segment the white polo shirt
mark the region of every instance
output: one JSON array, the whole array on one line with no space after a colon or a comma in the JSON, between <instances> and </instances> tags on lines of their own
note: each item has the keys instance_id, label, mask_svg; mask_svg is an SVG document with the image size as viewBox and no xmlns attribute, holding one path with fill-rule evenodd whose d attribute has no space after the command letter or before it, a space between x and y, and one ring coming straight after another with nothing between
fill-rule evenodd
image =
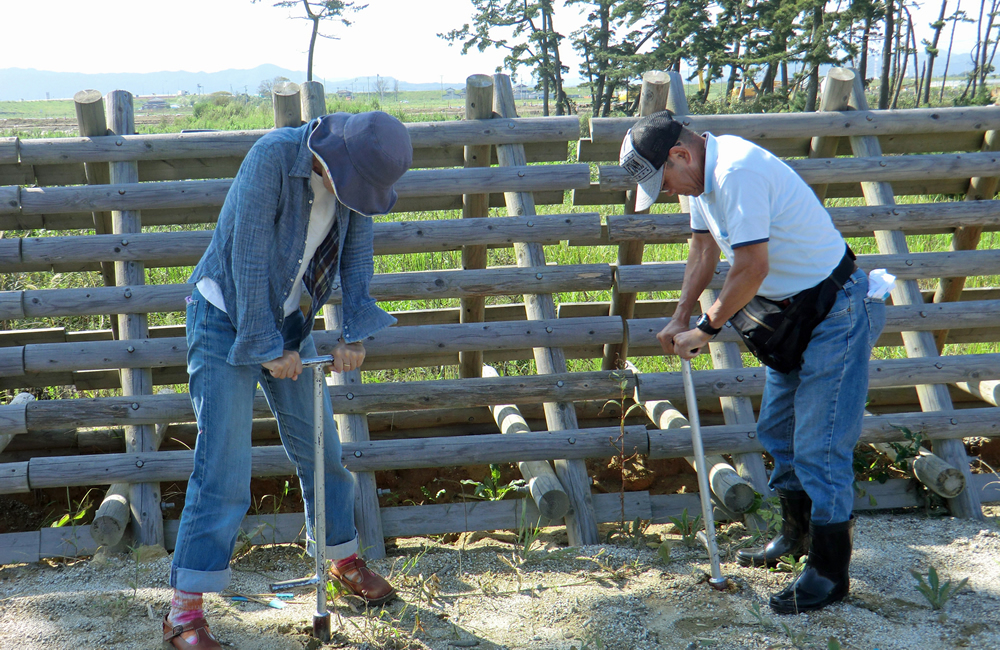
<instances>
[{"instance_id":1,"label":"white polo shirt","mask_svg":"<svg viewBox=\"0 0 1000 650\"><path fill-rule=\"evenodd\" d=\"M766 150L737 136L706 134L705 187L703 194L690 199L691 228L694 232L711 233L729 262L734 263L733 250L742 246L768 242L769 272L758 291L759 295L774 300L782 300L819 283L833 271L845 254L846 244L834 226L828 213L809 186L784 162Z\"/></svg>"}]
</instances>

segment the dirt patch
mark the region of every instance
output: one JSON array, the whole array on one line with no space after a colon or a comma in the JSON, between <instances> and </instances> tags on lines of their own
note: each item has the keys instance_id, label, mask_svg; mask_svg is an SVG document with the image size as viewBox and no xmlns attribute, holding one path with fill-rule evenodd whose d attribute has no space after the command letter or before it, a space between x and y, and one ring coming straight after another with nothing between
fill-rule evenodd
<instances>
[{"instance_id":1,"label":"dirt patch","mask_svg":"<svg viewBox=\"0 0 1000 650\"><path fill-rule=\"evenodd\" d=\"M737 548L752 541L741 524L724 525L720 533L732 589L720 594L704 583L707 560L702 549L683 545L670 526L650 526L643 537L619 537L620 544L567 549L560 529L545 530L527 553L514 532L467 533L446 544L439 538L402 538L389 543L389 557L372 564L395 582L402 598L381 610L365 612L342 598L334 602L336 636L327 648L537 649L580 649L713 648L717 650L826 647L834 637L842 648L893 650L943 650L963 647L1000 648L1000 632L995 623L1000 597L1000 535L995 518L983 523L914 514L880 514L858 516L851 594L845 602L809 615L779 617L768 612L767 598L791 579L789 574L742 568L729 560ZM1 567L0 577L0 647L37 648L159 648L159 621L169 605L169 557L136 562L134 555ZM294 649L319 647L305 633L315 608L312 592L302 591L281 610L210 594L206 600L212 627L227 647L251 649ZM309 574L312 562L295 546L258 547L234 560L232 589L241 593L264 594L270 581ZM932 565L946 579L969 578L968 586L951 598L941 610L934 610L917 590L911 569L926 575ZM667 562L656 548L663 539L673 544ZM987 513L996 518L1000 509L992 506Z\"/></svg>"}]
</instances>

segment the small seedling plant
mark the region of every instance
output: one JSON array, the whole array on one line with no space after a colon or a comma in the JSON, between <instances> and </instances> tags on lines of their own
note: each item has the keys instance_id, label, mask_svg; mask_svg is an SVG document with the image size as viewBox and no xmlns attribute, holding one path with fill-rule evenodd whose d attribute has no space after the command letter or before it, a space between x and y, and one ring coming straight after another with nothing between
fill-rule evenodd
<instances>
[{"instance_id":1,"label":"small seedling plant","mask_svg":"<svg viewBox=\"0 0 1000 650\"><path fill-rule=\"evenodd\" d=\"M694 518L690 518L686 507L682 512L680 517L669 516L669 518L681 534L682 538L681 542L686 546L691 547L697 545L697 532L701 529L702 517L699 513Z\"/></svg>"},{"instance_id":2,"label":"small seedling plant","mask_svg":"<svg viewBox=\"0 0 1000 650\"><path fill-rule=\"evenodd\" d=\"M942 585L935 567L931 566L926 578L915 570L911 570L911 574L918 582L916 587L928 601L934 610L941 610L946 602L959 591L965 587L968 582L969 578L963 578L958 584L953 586L951 579Z\"/></svg>"},{"instance_id":3,"label":"small seedling plant","mask_svg":"<svg viewBox=\"0 0 1000 650\"><path fill-rule=\"evenodd\" d=\"M798 577L802 572L806 565L807 556L803 555L796 559L793 555L788 554L779 558L777 565L768 570L774 572L785 572L793 574L794 577Z\"/></svg>"},{"instance_id":4,"label":"small seedling plant","mask_svg":"<svg viewBox=\"0 0 1000 650\"><path fill-rule=\"evenodd\" d=\"M476 481L469 479L464 479L460 482L464 485L474 486L472 497L492 501L502 500L508 493L519 492L527 485L523 479L517 479L505 484L501 483L502 479L501 470L499 464L489 464L490 473L483 481Z\"/></svg>"}]
</instances>

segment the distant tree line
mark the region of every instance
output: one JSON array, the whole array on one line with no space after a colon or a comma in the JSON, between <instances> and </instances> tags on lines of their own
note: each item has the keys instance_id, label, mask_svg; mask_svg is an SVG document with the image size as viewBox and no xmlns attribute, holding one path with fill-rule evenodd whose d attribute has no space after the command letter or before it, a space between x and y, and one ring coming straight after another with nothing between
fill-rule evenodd
<instances>
[{"instance_id":1,"label":"distant tree line","mask_svg":"<svg viewBox=\"0 0 1000 650\"><path fill-rule=\"evenodd\" d=\"M570 46L583 57L580 73L588 85L593 116L606 116L617 110L630 115L638 108L638 93L627 93L638 85L642 73L649 70L681 70L682 63L694 71L687 80L700 82L694 101L706 102L715 84L725 84L724 101L750 94L774 109L815 111L817 107L821 65L846 65L857 69L867 83L877 83L879 109L898 107L905 83L913 90L904 98L908 106L943 102L956 25L964 22L976 24L977 36L970 55L970 68L953 101L964 104L990 101L985 77L992 71L1000 27L1000 0L964 0L969 10L961 8L963 0L940 0L939 19L928 25L914 24L915 0L562 0L470 0L473 11L472 21L438 36L462 46L462 52L499 48L507 51L503 66L514 72L523 67L531 71L543 96L543 113L572 113L571 101L564 91L564 76L570 71L561 54ZM567 35L557 29L558 19L580 9L586 14L587 24ZM932 87L933 74L940 69L941 85ZM882 64L875 70L869 60L876 53Z\"/></svg>"}]
</instances>

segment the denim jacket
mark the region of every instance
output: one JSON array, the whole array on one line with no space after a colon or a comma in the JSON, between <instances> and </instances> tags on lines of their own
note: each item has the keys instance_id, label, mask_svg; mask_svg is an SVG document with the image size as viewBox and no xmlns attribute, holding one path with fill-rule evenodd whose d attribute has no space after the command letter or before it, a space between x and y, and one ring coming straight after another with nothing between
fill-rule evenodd
<instances>
[{"instance_id":1,"label":"denim jacket","mask_svg":"<svg viewBox=\"0 0 1000 650\"><path fill-rule=\"evenodd\" d=\"M237 335L226 361L233 365L256 365L282 356L283 346L281 331L284 318L284 303L289 295L304 252L313 194L310 184L313 156L306 143L317 119L301 127L275 129L256 142L245 158L224 201L212 241L187 282L195 284L207 276L218 284ZM360 341L396 322L394 318L378 307L368 293L373 271L373 220L338 204L336 217L340 234L340 252L328 274L339 272L343 296L343 339L348 343ZM315 314L339 285L331 277L325 295L312 296L312 306L305 320L303 337L311 330Z\"/></svg>"}]
</instances>

